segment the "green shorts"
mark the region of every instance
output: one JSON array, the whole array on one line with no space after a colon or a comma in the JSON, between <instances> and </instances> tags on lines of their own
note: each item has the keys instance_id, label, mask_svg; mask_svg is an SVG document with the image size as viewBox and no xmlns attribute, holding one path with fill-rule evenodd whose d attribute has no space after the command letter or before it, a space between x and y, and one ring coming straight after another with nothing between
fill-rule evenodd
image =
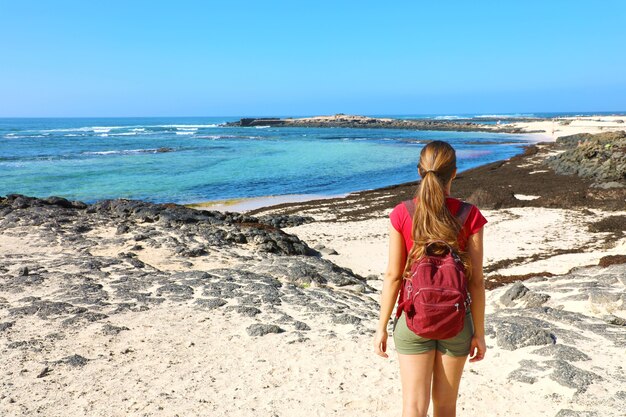
<instances>
[{"instance_id":1,"label":"green shorts","mask_svg":"<svg viewBox=\"0 0 626 417\"><path fill-rule=\"evenodd\" d=\"M394 321L393 330L393 339L398 353L403 354L420 354L436 349L445 354L456 357L469 355L470 351L470 344L474 331L473 322L469 310L465 317L464 327L460 333L452 338L441 340L436 340L424 338L419 336L409 329L406 324L405 314L403 311L399 318Z\"/></svg>"}]
</instances>

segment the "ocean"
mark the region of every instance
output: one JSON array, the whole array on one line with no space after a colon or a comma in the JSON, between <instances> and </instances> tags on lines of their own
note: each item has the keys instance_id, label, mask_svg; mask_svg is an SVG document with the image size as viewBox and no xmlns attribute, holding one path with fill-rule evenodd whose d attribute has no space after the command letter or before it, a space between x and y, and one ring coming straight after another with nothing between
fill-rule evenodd
<instances>
[{"instance_id":1,"label":"ocean","mask_svg":"<svg viewBox=\"0 0 626 417\"><path fill-rule=\"evenodd\" d=\"M0 119L0 195L16 193L39 197L54 195L89 202L112 198L129 198L155 202L187 203L277 195L333 196L410 181L417 179L416 164L421 147L430 140L446 140L456 147L459 171L510 157L521 152L523 146L532 141L532 136L475 132L444 132L389 129L228 127L222 125L239 117L225 118L199 117L195 118L84 118Z\"/></svg>"}]
</instances>

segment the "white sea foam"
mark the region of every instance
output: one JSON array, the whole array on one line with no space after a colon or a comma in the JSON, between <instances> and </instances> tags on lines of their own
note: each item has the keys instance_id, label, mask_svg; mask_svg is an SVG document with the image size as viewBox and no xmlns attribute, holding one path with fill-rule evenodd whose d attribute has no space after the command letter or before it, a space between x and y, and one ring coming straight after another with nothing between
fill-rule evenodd
<instances>
[{"instance_id":1,"label":"white sea foam","mask_svg":"<svg viewBox=\"0 0 626 417\"><path fill-rule=\"evenodd\" d=\"M169 128L186 129L190 129L207 128L218 127L218 125L216 124L206 124L186 125L182 125L176 124L178 125L163 125L145 126L148 127L156 127Z\"/></svg>"},{"instance_id":2,"label":"white sea foam","mask_svg":"<svg viewBox=\"0 0 626 417\"><path fill-rule=\"evenodd\" d=\"M87 155L113 155L117 154L124 155L130 154L153 153L157 153L159 149L155 148L150 149L138 149L122 150L100 151L90 151L82 152L82 154Z\"/></svg>"},{"instance_id":3,"label":"white sea foam","mask_svg":"<svg viewBox=\"0 0 626 417\"><path fill-rule=\"evenodd\" d=\"M41 130L41 132L47 132L51 133L58 132L87 132L102 133L106 133L113 129L123 129L128 128L125 126L92 126L88 127L68 128L56 129Z\"/></svg>"},{"instance_id":4,"label":"white sea foam","mask_svg":"<svg viewBox=\"0 0 626 417\"><path fill-rule=\"evenodd\" d=\"M266 129L272 127L268 125L264 125L262 126L255 126L256 129Z\"/></svg>"},{"instance_id":5,"label":"white sea foam","mask_svg":"<svg viewBox=\"0 0 626 417\"><path fill-rule=\"evenodd\" d=\"M191 135L195 134L195 131L176 131L175 134L178 135Z\"/></svg>"},{"instance_id":6,"label":"white sea foam","mask_svg":"<svg viewBox=\"0 0 626 417\"><path fill-rule=\"evenodd\" d=\"M455 120L462 119L462 117L454 115L448 115L444 116L438 116L434 118L437 120Z\"/></svg>"},{"instance_id":7,"label":"white sea foam","mask_svg":"<svg viewBox=\"0 0 626 417\"><path fill-rule=\"evenodd\" d=\"M50 133L59 132L67 132L84 131L88 131L92 129L86 128L67 128L65 129L55 129L41 130L41 132L52 132Z\"/></svg>"},{"instance_id":8,"label":"white sea foam","mask_svg":"<svg viewBox=\"0 0 626 417\"><path fill-rule=\"evenodd\" d=\"M143 125L121 126L90 126L71 128L65 128L41 130L40 132L55 133L61 133L65 132L72 133L81 132L101 134L106 133L112 133L111 131L121 130L123 131L127 130L133 132L146 132L146 129L156 128L175 129L183 131L194 131L203 128L211 128L218 127L218 124L195 124L191 125L175 124L170 125Z\"/></svg>"},{"instance_id":9,"label":"white sea foam","mask_svg":"<svg viewBox=\"0 0 626 417\"><path fill-rule=\"evenodd\" d=\"M207 139L216 140L226 138L225 136L219 135L199 135L201 136L196 136L196 138L201 139Z\"/></svg>"},{"instance_id":10,"label":"white sea foam","mask_svg":"<svg viewBox=\"0 0 626 417\"><path fill-rule=\"evenodd\" d=\"M31 138L37 138L46 137L46 135L36 134L30 134L20 135L12 134L9 134L2 136L7 139L12 139Z\"/></svg>"},{"instance_id":11,"label":"white sea foam","mask_svg":"<svg viewBox=\"0 0 626 417\"><path fill-rule=\"evenodd\" d=\"M531 114L486 114L484 115L477 115L473 117L475 118L496 119L517 118L531 118L535 116Z\"/></svg>"},{"instance_id":12,"label":"white sea foam","mask_svg":"<svg viewBox=\"0 0 626 417\"><path fill-rule=\"evenodd\" d=\"M250 136L228 135L200 135L195 137L195 138L202 139L209 139L213 140L226 139L255 139L253 140L262 139L267 139L260 136Z\"/></svg>"},{"instance_id":13,"label":"white sea foam","mask_svg":"<svg viewBox=\"0 0 626 417\"><path fill-rule=\"evenodd\" d=\"M87 155L102 155L117 154L124 153L121 151L100 151L96 152L82 152L82 154Z\"/></svg>"}]
</instances>

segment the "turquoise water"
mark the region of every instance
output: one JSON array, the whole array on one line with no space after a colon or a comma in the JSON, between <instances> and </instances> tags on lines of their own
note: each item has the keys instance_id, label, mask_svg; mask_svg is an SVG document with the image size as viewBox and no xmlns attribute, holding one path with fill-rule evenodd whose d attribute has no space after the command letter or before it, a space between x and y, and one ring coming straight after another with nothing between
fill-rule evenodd
<instances>
[{"instance_id":1,"label":"turquoise water","mask_svg":"<svg viewBox=\"0 0 626 417\"><path fill-rule=\"evenodd\" d=\"M459 170L514 156L530 140L528 136L471 132L440 132L387 129L309 128L245 128L220 126L237 118L81 118L77 119L0 119L0 195L17 193L41 197L53 195L90 202L107 198L132 198L155 202L189 203L211 200L291 194L335 195L415 180L417 176L415 165L421 148L428 141L437 139L449 141L457 150ZM158 148L167 148L165 152L158 152Z\"/></svg>"}]
</instances>

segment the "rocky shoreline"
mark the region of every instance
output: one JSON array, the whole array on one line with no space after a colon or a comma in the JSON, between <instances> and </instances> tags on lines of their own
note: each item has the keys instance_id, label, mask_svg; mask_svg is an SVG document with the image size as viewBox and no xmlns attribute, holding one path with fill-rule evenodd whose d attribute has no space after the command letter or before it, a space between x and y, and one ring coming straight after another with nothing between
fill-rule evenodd
<instances>
[{"instance_id":1,"label":"rocky shoreline","mask_svg":"<svg viewBox=\"0 0 626 417\"><path fill-rule=\"evenodd\" d=\"M344 198L277 205L242 214L195 210L181 206L120 199L88 204L56 197L41 199L18 195L0 197L0 370L4 376L0 392L0 415L103 415L115 409L114 415L289 415L296 408L310 414L379 415L399 408L399 388L396 363L377 363L370 346L385 251L386 215L393 206L414 193L416 182L352 194ZM626 405L625 378L620 360L626 347L626 258L612 249L626 238L626 179L623 175L623 134L563 139L555 143L531 146L522 155L461 173L454 186L455 194L489 211L491 238L517 236L525 243L498 258L489 257L485 267L489 284L487 326L489 360L468 370L464 377L473 388L461 394L460 404L468 415L490 415L491 398L502 398L507 415L525 415L525 402L537 403L537 415L566 416L619 416ZM581 240L559 242L567 235L542 237L535 241L507 224L530 223L555 214L556 227L579 227ZM589 256L596 262L561 273L514 274L515 269L571 255ZM595 249L612 255L594 256Z\"/></svg>"},{"instance_id":2,"label":"rocky shoreline","mask_svg":"<svg viewBox=\"0 0 626 417\"><path fill-rule=\"evenodd\" d=\"M584 141L579 148L580 135L564 137L554 142L542 143L527 146L522 154L509 159L484 165L459 173L454 183L454 195L485 209L503 209L515 207L594 208L609 210L623 210L626 197L626 155L624 151L625 131L582 136ZM333 221L366 219L381 210L392 209L399 201L412 197L419 182L413 181L392 186L352 193L348 197L281 204L249 211L251 215L272 213L281 214L307 213L308 209L323 207L332 213L341 213L332 217ZM570 167L579 165L593 167L586 169L591 175L581 176ZM532 195L539 197L534 199L516 198L516 196ZM612 152L606 147L607 141L613 141ZM587 150L601 148L605 153Z\"/></svg>"},{"instance_id":3,"label":"rocky shoreline","mask_svg":"<svg viewBox=\"0 0 626 417\"><path fill-rule=\"evenodd\" d=\"M250 127L270 126L275 127L303 127L326 128L334 127L347 128L376 128L399 129L450 131L474 131L508 133L531 133L523 128L507 125L491 125L468 120L459 120L455 121L424 119L426 120L381 118L352 115L337 114L333 116L325 116L302 118L243 118L236 122L225 123L227 126ZM534 120L536 119L524 119L524 121Z\"/></svg>"}]
</instances>

